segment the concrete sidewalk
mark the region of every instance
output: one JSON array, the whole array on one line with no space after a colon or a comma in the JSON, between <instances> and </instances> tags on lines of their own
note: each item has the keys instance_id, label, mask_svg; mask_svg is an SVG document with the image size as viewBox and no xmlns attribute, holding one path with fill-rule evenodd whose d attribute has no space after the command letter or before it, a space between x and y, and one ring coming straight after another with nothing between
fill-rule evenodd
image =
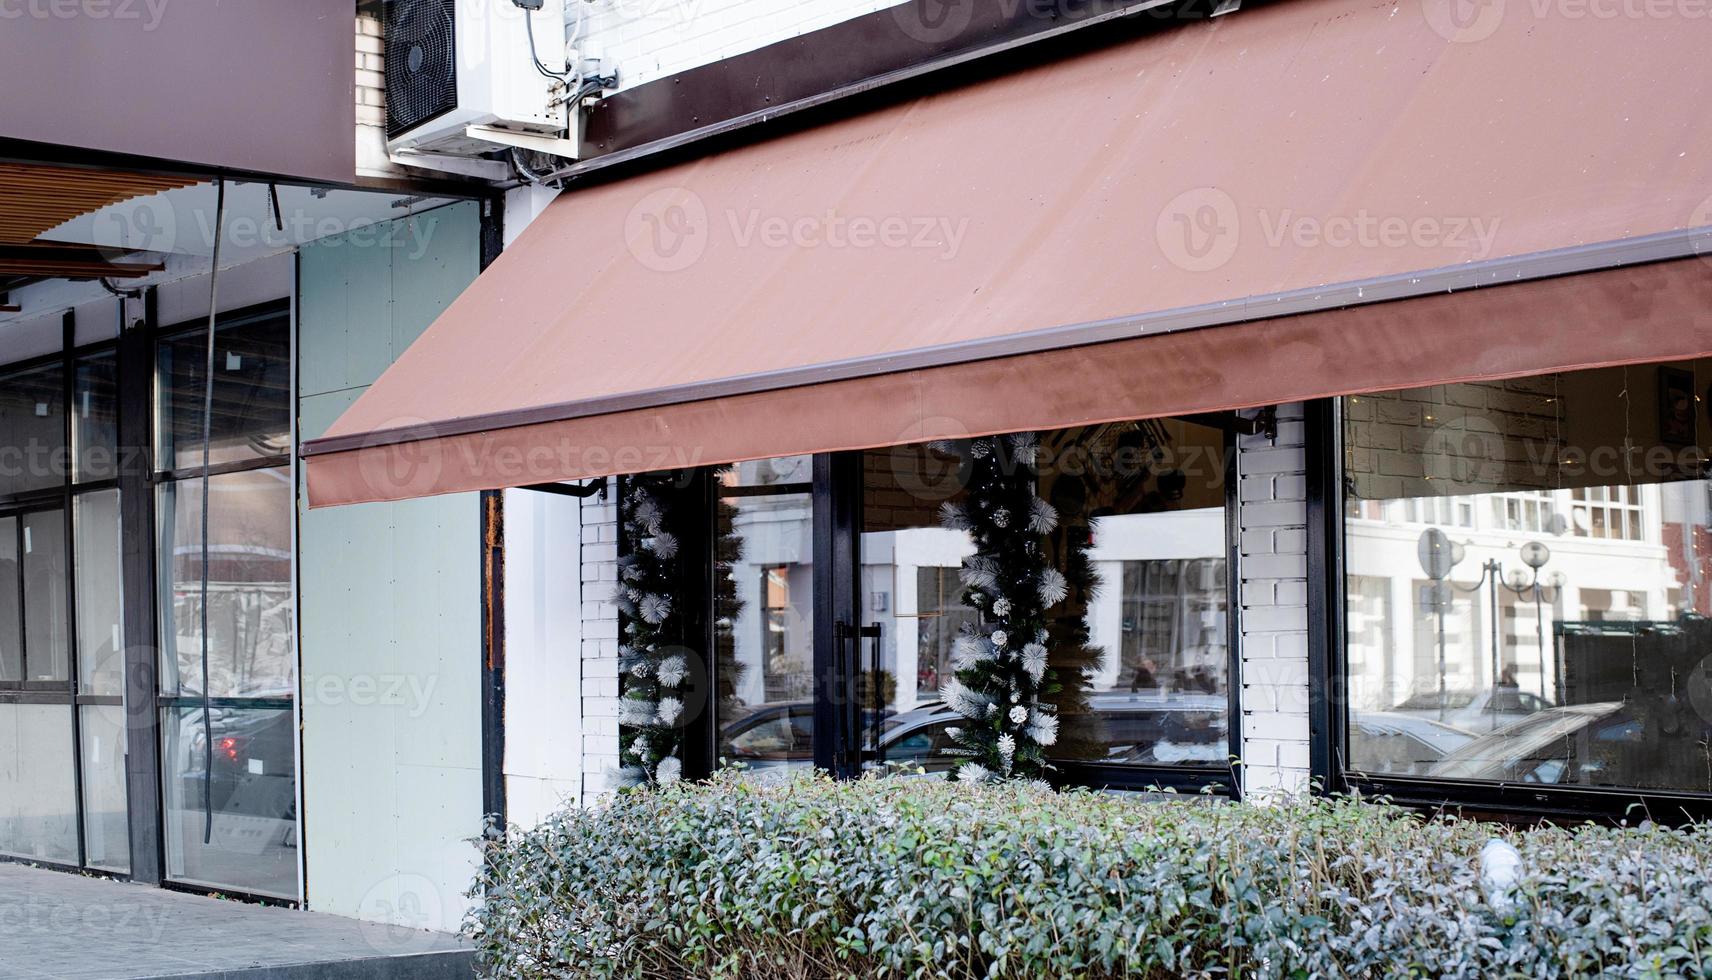
<instances>
[{"instance_id":1,"label":"concrete sidewalk","mask_svg":"<svg viewBox=\"0 0 1712 980\"><path fill-rule=\"evenodd\" d=\"M181 978L249 980L463 980L473 977L472 953L458 938L444 934L364 923L342 917L228 901L128 883L0 862L0 980L117 980Z\"/></svg>"}]
</instances>

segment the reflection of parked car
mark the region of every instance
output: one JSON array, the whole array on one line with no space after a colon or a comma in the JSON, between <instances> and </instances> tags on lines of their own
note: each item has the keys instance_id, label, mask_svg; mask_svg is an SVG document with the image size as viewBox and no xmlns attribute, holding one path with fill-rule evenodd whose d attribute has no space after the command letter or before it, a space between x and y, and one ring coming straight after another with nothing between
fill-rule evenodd
<instances>
[{"instance_id":1,"label":"reflection of parked car","mask_svg":"<svg viewBox=\"0 0 1712 980\"><path fill-rule=\"evenodd\" d=\"M1445 758L1429 772L1439 778L1593 786L1617 786L1647 788L1707 788L1704 750L1695 752L1704 733L1683 731L1672 738L1649 737L1642 710L1632 703L1611 701L1552 708L1497 732L1479 737Z\"/></svg>"},{"instance_id":2,"label":"reflection of parked car","mask_svg":"<svg viewBox=\"0 0 1712 980\"><path fill-rule=\"evenodd\" d=\"M1460 729L1428 719L1395 712L1361 712L1349 719L1350 768L1362 773L1418 775L1427 773L1434 765L1457 749L1473 740L1475 736Z\"/></svg>"},{"instance_id":3,"label":"reflection of parked car","mask_svg":"<svg viewBox=\"0 0 1712 980\"><path fill-rule=\"evenodd\" d=\"M1093 741L1103 754L1088 760L1134 765L1186 765L1219 766L1229 762L1228 700L1222 696L1198 694L1149 694L1114 692L1093 695L1090 700L1091 715L1079 720L1066 715L1061 728L1062 745L1074 734ZM890 719L881 738L881 757L886 763L916 765L930 772L948 771L961 759L947 729L967 723L943 703L933 702Z\"/></svg>"},{"instance_id":4,"label":"reflection of parked car","mask_svg":"<svg viewBox=\"0 0 1712 980\"><path fill-rule=\"evenodd\" d=\"M1436 690L1413 695L1392 708L1392 712L1441 722L1472 732L1491 732L1527 718L1551 706L1550 702L1512 686L1499 686L1485 691L1449 690L1442 695Z\"/></svg>"},{"instance_id":5,"label":"reflection of parked car","mask_svg":"<svg viewBox=\"0 0 1712 980\"><path fill-rule=\"evenodd\" d=\"M277 821L295 820L295 776L293 715L289 710L251 710L211 707L208 727L212 733L210 800L215 814L264 818ZM198 709L180 715L184 796L181 805L192 811L200 811L204 803L203 788L208 757L202 715Z\"/></svg>"},{"instance_id":6,"label":"reflection of parked car","mask_svg":"<svg viewBox=\"0 0 1712 980\"><path fill-rule=\"evenodd\" d=\"M727 763L740 763L752 769L809 767L813 761L814 713L813 702L804 701L758 705L746 715L724 727L718 755ZM864 718L864 724L872 724L873 714L869 711Z\"/></svg>"}]
</instances>

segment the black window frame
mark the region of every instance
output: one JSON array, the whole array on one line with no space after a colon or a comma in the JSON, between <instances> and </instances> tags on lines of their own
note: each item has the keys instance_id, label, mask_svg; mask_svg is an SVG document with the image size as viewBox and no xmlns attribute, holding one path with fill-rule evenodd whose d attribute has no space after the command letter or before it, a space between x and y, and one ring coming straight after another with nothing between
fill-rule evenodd
<instances>
[{"instance_id":1,"label":"black window frame","mask_svg":"<svg viewBox=\"0 0 1712 980\"><path fill-rule=\"evenodd\" d=\"M60 457L65 467L56 485L0 495L0 518L16 518L19 584L19 638L22 642L19 680L0 680L0 704L65 706L69 709L76 837L76 861L70 864L0 853L0 861L28 863L102 877L129 878L130 873L89 865L83 755L82 709L86 706L124 706L124 695L99 695L82 693L77 596L77 555L74 511L77 498L83 494L120 489L118 476L79 481L74 440L74 413L77 364L87 356L109 354L118 357L119 337L77 345L75 311L67 310L63 313L60 349L0 366L7 375L50 366L60 367L62 403ZM29 663L27 583L23 567L24 519L27 515L57 511L61 516L65 554L66 678L31 681Z\"/></svg>"},{"instance_id":2,"label":"black window frame","mask_svg":"<svg viewBox=\"0 0 1712 980\"><path fill-rule=\"evenodd\" d=\"M1712 794L1614 788L1576 787L1365 774L1348 766L1348 710L1347 591L1344 506L1347 496L1342 398L1309 401L1306 407L1308 525L1310 719L1311 738L1310 773L1318 792L1384 798L1396 804L1426 811L1452 811L1468 817L1513 821L1555 818L1603 822L1652 820L1673 825L1712 819Z\"/></svg>"},{"instance_id":3,"label":"black window frame","mask_svg":"<svg viewBox=\"0 0 1712 980\"><path fill-rule=\"evenodd\" d=\"M159 369L161 344L202 333L209 327L206 315L170 324L157 324L151 314L148 332L146 373L150 395L147 423L147 500L143 502L150 517L147 551L151 570L144 593L126 584L126 600L136 593L146 605L154 660L149 678L153 711L152 726L155 800L154 819L158 836L158 883L169 890L205 892L212 888L224 894L263 904L297 907L298 899L173 877L170 872L165 781L174 774L165 759L166 717L178 709L203 707L204 696L182 693L166 694L161 687L163 661L167 648L160 633L163 623L159 577L164 543L160 540L159 517L164 488L171 484L194 484L205 474L201 464L177 468L168 464L160 442L165 391ZM205 472L210 478L279 468L295 474L296 414L296 315L292 296L218 312L214 330L274 319L283 320L291 379L287 401L288 438L285 452L208 465ZM295 697L212 696L205 699L210 708L294 712L297 706ZM293 670L299 670L296 625L297 583L293 581ZM293 765L301 764L300 738L292 738ZM294 882L299 896L304 892L303 870L300 861ZM301 848L302 813L298 811L295 822ZM302 792L294 769L294 794ZM294 484L291 507L297 506ZM294 529L293 552L297 548Z\"/></svg>"}]
</instances>

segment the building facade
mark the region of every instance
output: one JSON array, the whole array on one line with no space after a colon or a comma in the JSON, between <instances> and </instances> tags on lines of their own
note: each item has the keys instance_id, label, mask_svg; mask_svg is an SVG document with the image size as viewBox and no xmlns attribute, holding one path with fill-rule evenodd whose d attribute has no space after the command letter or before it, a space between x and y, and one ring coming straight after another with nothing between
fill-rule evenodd
<instances>
[{"instance_id":1,"label":"building facade","mask_svg":"<svg viewBox=\"0 0 1712 980\"><path fill-rule=\"evenodd\" d=\"M644 473L672 473L687 700L675 723L684 773L949 769L958 637L981 619L962 599L973 544L941 511L968 500L970 471L944 443L1036 433L1029 486L1059 517L1037 544L1052 562L1088 561L1053 627L1049 666L1062 681L1052 778L1069 785L1246 796L1349 789L1495 816L1695 816L1712 800L1707 384L1712 178L1702 147L1711 78L1669 15L1598 21L1541 8L1465 23L1438 0L1375 8L1334 0L1256 4L582 0L532 16L511 3L314 2L260 12L163 10L155 20L29 14L0 21L0 78L77 76L103 45L127 46L154 76L63 77L68 103L18 99L0 117L0 856L183 888L228 892L407 927L457 928L485 815L518 825L613 792L628 732L627 492ZM520 77L549 93L563 133L479 120L431 145L407 143L468 108L470 80ZM416 112L436 57L456 66L451 107ZM405 32L430 14L457 25L458 59ZM151 92L145 110L115 119L93 82ZM266 58L173 73L212 41Z\"/></svg>"}]
</instances>

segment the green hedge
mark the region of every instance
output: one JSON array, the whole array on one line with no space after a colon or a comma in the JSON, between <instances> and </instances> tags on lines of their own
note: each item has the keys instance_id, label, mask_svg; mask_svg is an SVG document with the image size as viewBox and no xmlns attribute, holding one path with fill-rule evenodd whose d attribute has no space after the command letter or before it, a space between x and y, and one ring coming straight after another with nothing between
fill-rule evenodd
<instances>
[{"instance_id":1,"label":"green hedge","mask_svg":"<svg viewBox=\"0 0 1712 980\"><path fill-rule=\"evenodd\" d=\"M1027 785L967 786L927 780L874 779L845 783L806 777L770 786L729 779L624 795L599 807L569 810L537 828L487 842L470 929L488 974L497 977L1146 977L1412 977L1705 976L1712 967L1712 832L1654 827L1507 830L1448 819L1425 821L1387 806L1347 801L1303 801L1275 806L1223 805L1190 798L1161 802ZM1524 865L1513 889L1489 888L1481 877L1480 850L1497 833L1520 850Z\"/></svg>"}]
</instances>

